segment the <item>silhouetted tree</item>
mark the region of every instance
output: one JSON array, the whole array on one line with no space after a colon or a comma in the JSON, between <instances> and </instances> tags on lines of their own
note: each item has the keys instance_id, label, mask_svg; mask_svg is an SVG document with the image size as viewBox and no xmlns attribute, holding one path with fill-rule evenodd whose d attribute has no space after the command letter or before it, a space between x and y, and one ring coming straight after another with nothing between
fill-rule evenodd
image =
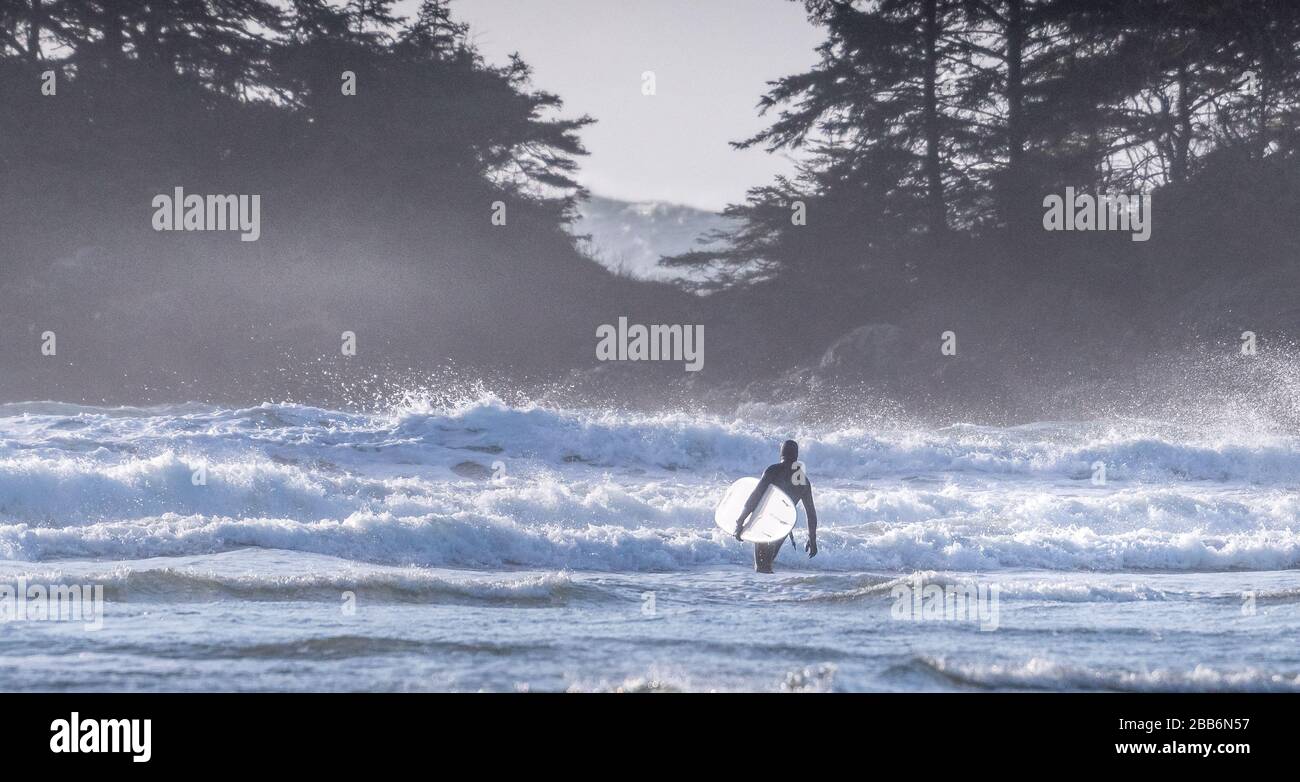
<instances>
[{"instance_id":1,"label":"silhouetted tree","mask_svg":"<svg viewBox=\"0 0 1300 782\"><path fill-rule=\"evenodd\" d=\"M1036 251L1022 239L1040 235L1041 199L1063 187L1140 190L1188 181L1198 160L1217 146L1246 143L1256 150L1294 149L1299 77L1297 13L1293 5L1273 0L1107 0L1085 3L1062 0L806 0L809 19L827 30L820 61L812 70L777 80L759 104L762 113L781 108L771 126L737 146L811 150L799 175L750 192L747 201L728 210L743 226L725 237L729 246L667 258L666 265L708 270L706 287L724 287L789 274L844 268L851 256L880 280L881 251L921 228L935 236L951 227L980 233L992 227L1021 238L1009 246L1022 264ZM785 209L793 199L807 200L822 232L837 232L840 247L811 259L790 254L802 245ZM860 209L848 223L826 222L827 214L845 214L848 203Z\"/></svg>"}]
</instances>

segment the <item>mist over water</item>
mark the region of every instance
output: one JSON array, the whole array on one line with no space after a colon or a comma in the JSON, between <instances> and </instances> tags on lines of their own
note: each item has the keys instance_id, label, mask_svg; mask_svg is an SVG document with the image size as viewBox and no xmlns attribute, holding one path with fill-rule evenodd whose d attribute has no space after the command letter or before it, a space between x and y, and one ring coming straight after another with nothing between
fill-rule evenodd
<instances>
[{"instance_id":1,"label":"mist over water","mask_svg":"<svg viewBox=\"0 0 1300 782\"><path fill-rule=\"evenodd\" d=\"M243 405L201 401L111 406L42 401L0 403L0 583L99 584L105 588L105 629L91 634L74 624L17 623L0 643L3 689L765 691L916 690L1294 691L1300 688L1300 577L1300 437L1296 363L1278 355L1244 357L1226 352L1145 363L1130 376L1080 378L1068 392L1029 386L956 401L810 370L765 383L701 383L661 370L652 385L632 366L533 378L454 365L436 369L355 367L333 359L277 374L303 398ZM789 545L777 557L775 577L752 574L751 552L712 524L712 507L731 480L760 472L788 436L800 441L821 516L816 559ZM897 621L897 590L919 581L945 587L981 584L999 589L997 630L967 621Z\"/></svg>"}]
</instances>

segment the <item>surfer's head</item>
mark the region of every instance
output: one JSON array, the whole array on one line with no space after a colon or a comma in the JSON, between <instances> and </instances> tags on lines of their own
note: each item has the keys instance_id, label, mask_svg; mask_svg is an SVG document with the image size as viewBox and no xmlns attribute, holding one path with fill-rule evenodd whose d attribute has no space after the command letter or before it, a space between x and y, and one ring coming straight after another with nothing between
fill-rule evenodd
<instances>
[{"instance_id":1,"label":"surfer's head","mask_svg":"<svg viewBox=\"0 0 1300 782\"><path fill-rule=\"evenodd\" d=\"M781 459L785 462L793 462L797 460L799 455L799 447L797 442L793 440L786 440L781 447Z\"/></svg>"}]
</instances>

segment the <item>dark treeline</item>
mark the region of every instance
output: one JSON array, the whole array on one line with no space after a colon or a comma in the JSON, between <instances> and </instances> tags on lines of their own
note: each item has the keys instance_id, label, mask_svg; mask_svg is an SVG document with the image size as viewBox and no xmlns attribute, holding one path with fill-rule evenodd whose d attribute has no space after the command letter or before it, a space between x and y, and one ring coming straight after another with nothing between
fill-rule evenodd
<instances>
[{"instance_id":1,"label":"dark treeline","mask_svg":"<svg viewBox=\"0 0 1300 782\"><path fill-rule=\"evenodd\" d=\"M1297 197L1300 91L1300 4L1283 0L805 0L807 14L826 34L816 66L773 83L758 108L773 119L767 129L736 146L805 150L800 174L753 190L727 213L744 221L725 249L666 258L667 265L694 269L738 309L787 311L800 325L768 334L785 364L857 327L872 324L841 344L862 379L905 385L1013 386L1120 372L1137 364L1195 349L1232 353L1243 330L1255 330L1275 353L1300 334ZM1151 241L1134 243L1126 233L1045 232L1043 198L1071 187L1086 193L1149 193L1153 208ZM939 334L951 328L959 336L957 360L936 367ZM806 226L791 220L794 202L806 204Z\"/></svg>"},{"instance_id":2,"label":"dark treeline","mask_svg":"<svg viewBox=\"0 0 1300 782\"><path fill-rule=\"evenodd\" d=\"M1297 109L1300 105L1300 7L1283 0L904 0L803 2L826 36L815 67L776 81L758 105L772 123L738 146L804 150L800 174L756 189L729 211L742 225L719 249L667 259L695 271L705 294L614 276L577 250L567 228L583 192L575 183L585 117L565 117L560 97L533 88L524 60L486 64L446 0L430 1L404 19L384 0L0 0L0 398L142 402L189 399L358 401L355 386L397 384L447 362L479 372L635 389L644 398L735 401L854 387L898 399L977 406L996 399L1025 417L1062 412L1092 383L1154 369L1198 352L1235 356L1243 330L1257 332L1262 354L1280 355L1300 333ZM640 323L705 324L705 371L685 374L680 364L597 364L595 328L623 316ZM237 234L154 232L151 199L181 186L188 193L261 195L261 240L241 243ZM1043 198L1066 190L1151 194L1150 241L1136 243L1124 232L1045 232ZM341 332L357 333L358 356L339 359ZM58 357L39 355L43 332L57 333ZM941 333L956 333L957 356L940 355ZM507 225L492 225L495 203L505 204ZM343 94L344 72L355 75L356 95ZM807 224L791 220L797 201Z\"/></svg>"},{"instance_id":3,"label":"dark treeline","mask_svg":"<svg viewBox=\"0 0 1300 782\"><path fill-rule=\"evenodd\" d=\"M395 19L391 2L223 0L0 0L0 235L3 395L7 398L77 398L133 401L328 394L334 371L356 376L479 363L526 375L593 363L595 326L637 311L632 298L670 318L689 297L670 288L617 278L578 252L565 229L580 191L571 178L583 149L577 134L590 118L563 118L560 97L531 88L529 68L518 58L500 67L484 63L445 0L426 1L411 18ZM192 194L261 194L262 236L243 243L235 233L170 233L153 231L151 199L180 186ZM41 357L38 336L48 330L57 334L57 358ZM356 358L339 361L342 331L357 333ZM355 74L355 95L344 95L344 72ZM506 225L492 225L497 202L505 206ZM49 71L55 72L55 95L42 92Z\"/></svg>"}]
</instances>

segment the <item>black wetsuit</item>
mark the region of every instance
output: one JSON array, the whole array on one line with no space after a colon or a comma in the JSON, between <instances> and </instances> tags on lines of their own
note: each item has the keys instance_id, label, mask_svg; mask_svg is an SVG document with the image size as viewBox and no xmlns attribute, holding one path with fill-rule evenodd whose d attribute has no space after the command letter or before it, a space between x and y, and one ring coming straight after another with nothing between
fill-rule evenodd
<instances>
[{"instance_id":1,"label":"black wetsuit","mask_svg":"<svg viewBox=\"0 0 1300 782\"><path fill-rule=\"evenodd\" d=\"M810 537L815 536L817 525L817 515L812 496L811 484L807 477L806 471L801 474L797 482L795 478L794 462L784 461L770 466L765 470L759 483L746 502L742 519L747 518L755 510L769 486L776 486L786 493L796 504L803 501ZM757 569L761 572L770 572L771 563L785 539L771 543L755 543L755 561Z\"/></svg>"}]
</instances>

